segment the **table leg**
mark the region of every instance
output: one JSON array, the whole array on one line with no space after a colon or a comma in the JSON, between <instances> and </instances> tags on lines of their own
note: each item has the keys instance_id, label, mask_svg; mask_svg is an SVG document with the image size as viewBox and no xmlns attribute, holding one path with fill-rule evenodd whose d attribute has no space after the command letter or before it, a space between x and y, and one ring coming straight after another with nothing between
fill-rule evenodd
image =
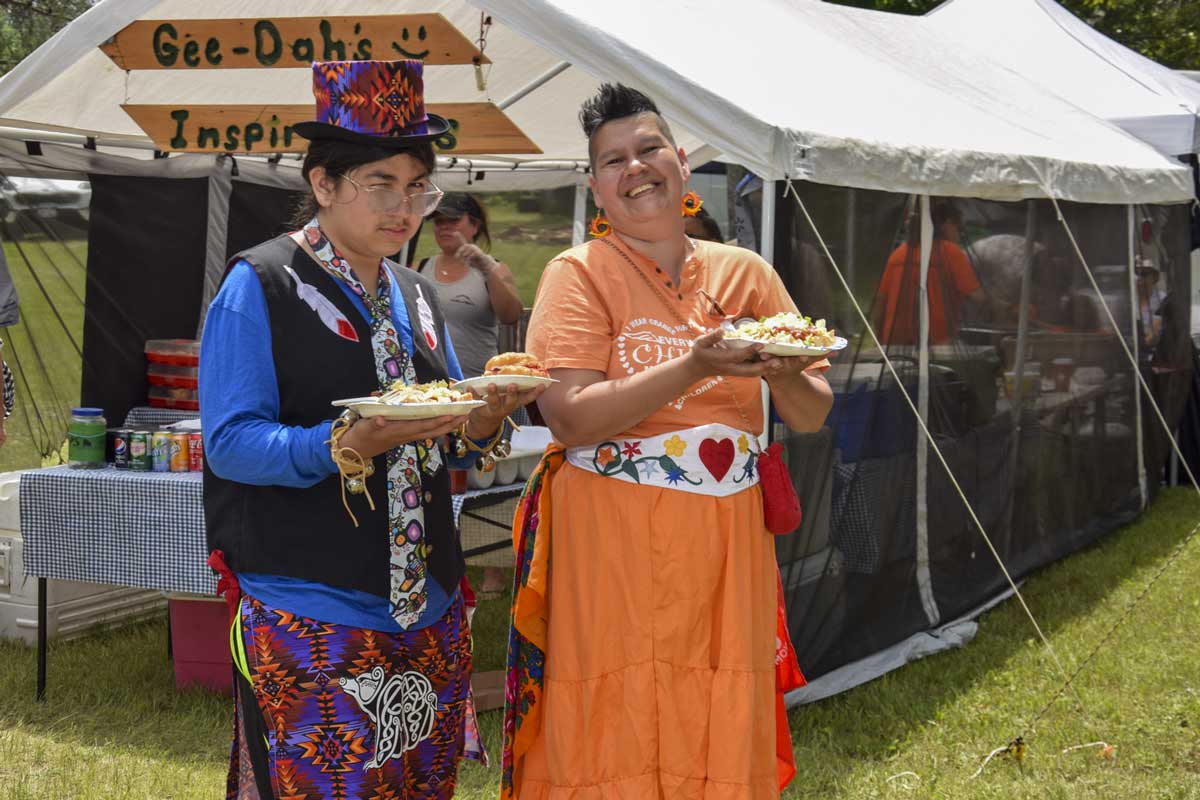
<instances>
[{"instance_id":1,"label":"table leg","mask_svg":"<svg viewBox=\"0 0 1200 800\"><path fill-rule=\"evenodd\" d=\"M38 607L37 614L38 620L37 643L37 677L36 700L40 702L44 700L44 694L46 682L47 642L47 579L39 576L37 585L38 597Z\"/></svg>"}]
</instances>

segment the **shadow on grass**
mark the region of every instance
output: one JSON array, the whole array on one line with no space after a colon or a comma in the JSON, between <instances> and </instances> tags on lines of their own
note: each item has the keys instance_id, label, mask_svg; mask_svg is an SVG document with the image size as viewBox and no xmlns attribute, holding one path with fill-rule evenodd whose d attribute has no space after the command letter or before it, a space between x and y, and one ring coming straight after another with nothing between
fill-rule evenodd
<instances>
[{"instance_id":1,"label":"shadow on grass","mask_svg":"<svg viewBox=\"0 0 1200 800\"><path fill-rule=\"evenodd\" d=\"M789 715L799 775L822 771L817 759L828 759L831 753L846 760L883 762L896 752L908 737L977 686L1011 668L1011 661L1026 656L1037 635L1015 598L982 616L977 637L966 648L929 657L841 695L792 710ZM1191 489L1168 489L1161 493L1145 516L1079 552L1044 568L1027 579L1021 591L1042 631L1054 643L1055 634L1104 605L1122 584L1148 565L1162 565L1185 539L1200 516L1200 503ZM1056 692L1064 680L1040 642L1035 644L1040 667L1034 672L1024 672L1025 683L1009 693L997 736L1011 738ZM1093 650L1129 600L1120 600L1112 617L1106 617L1065 653L1063 641L1054 645L1069 672ZM1129 620L1106 646L1112 650L1137 622ZM1139 575L1134 585L1138 592L1154 572ZM1086 687L1089 673L1085 668L1077 682ZM1144 608L1154 596L1153 589L1138 608Z\"/></svg>"}]
</instances>

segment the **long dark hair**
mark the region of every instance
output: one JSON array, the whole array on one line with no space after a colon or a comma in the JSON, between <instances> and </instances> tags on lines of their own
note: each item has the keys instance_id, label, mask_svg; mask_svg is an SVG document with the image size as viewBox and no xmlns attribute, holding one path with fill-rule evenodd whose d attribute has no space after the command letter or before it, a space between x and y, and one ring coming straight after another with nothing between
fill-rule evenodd
<instances>
[{"instance_id":1,"label":"long dark hair","mask_svg":"<svg viewBox=\"0 0 1200 800\"><path fill-rule=\"evenodd\" d=\"M417 160L432 175L436 166L436 157L431 142L416 142L410 147L401 148L387 147L328 139L311 140L302 168L306 189L294 212L292 223L297 228L303 227L316 215L319 207L309 181L310 172L317 167L324 167L326 172L340 181L342 176L363 165L387 159L400 154L406 154Z\"/></svg>"}]
</instances>

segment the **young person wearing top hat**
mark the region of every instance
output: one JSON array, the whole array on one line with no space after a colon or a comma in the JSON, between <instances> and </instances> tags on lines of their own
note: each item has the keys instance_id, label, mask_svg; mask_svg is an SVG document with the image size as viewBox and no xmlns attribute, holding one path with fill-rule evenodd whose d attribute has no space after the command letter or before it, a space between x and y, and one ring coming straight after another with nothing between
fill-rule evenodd
<instances>
[{"instance_id":1,"label":"young person wearing top hat","mask_svg":"<svg viewBox=\"0 0 1200 800\"><path fill-rule=\"evenodd\" d=\"M204 494L208 544L233 614L231 639L235 668L235 734L230 763L228 797L446 798L452 796L460 757L482 758L470 697L470 640L459 585L465 566L453 521L446 467L472 462L443 452L440 440L448 434L483 452L502 439L505 416L538 392L493 391L469 417L396 421L337 414L330 401L385 390L396 380L412 383L462 377L435 289L427 279L388 262L438 204L431 139L447 130L446 120L425 113L420 61L313 63L316 120L295 126L310 143L302 171L312 191L296 230L236 255L208 312L201 347L200 398L207 459ZM338 464L354 453L367 473L347 482Z\"/></svg>"},{"instance_id":2,"label":"young person wearing top hat","mask_svg":"<svg viewBox=\"0 0 1200 800\"><path fill-rule=\"evenodd\" d=\"M820 359L766 357L759 347L728 349L717 326L728 317L761 317L797 309L772 267L751 251L687 237L682 210L690 169L651 98L625 86L605 84L580 112L592 167L591 190L607 221L593 221L595 239L558 255L544 270L530 324L527 347L558 381L537 402L555 439L531 480L514 522L518 563L506 689L502 798L526 800L658 800L666 798L774 799L795 770L777 670L786 629L780 638L779 584L772 533L791 532L799 515L779 515L779 462L754 453L764 424L760 390L765 379L779 415L793 430L818 431L833 402Z\"/></svg>"}]
</instances>

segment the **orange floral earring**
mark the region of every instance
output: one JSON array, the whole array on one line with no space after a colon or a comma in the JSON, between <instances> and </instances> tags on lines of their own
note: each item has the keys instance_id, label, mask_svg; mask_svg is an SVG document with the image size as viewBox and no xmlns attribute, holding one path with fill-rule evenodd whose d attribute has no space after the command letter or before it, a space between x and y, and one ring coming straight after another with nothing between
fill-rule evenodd
<instances>
[{"instance_id":1,"label":"orange floral earring","mask_svg":"<svg viewBox=\"0 0 1200 800\"><path fill-rule=\"evenodd\" d=\"M595 216L589 223L588 230L590 235L597 238L601 238L609 235L612 231L612 227L610 222L603 214L602 209L598 208Z\"/></svg>"},{"instance_id":2,"label":"orange floral earring","mask_svg":"<svg viewBox=\"0 0 1200 800\"><path fill-rule=\"evenodd\" d=\"M682 215L690 217L696 216L702 207L703 202L699 195L693 191L689 191L682 197Z\"/></svg>"}]
</instances>

